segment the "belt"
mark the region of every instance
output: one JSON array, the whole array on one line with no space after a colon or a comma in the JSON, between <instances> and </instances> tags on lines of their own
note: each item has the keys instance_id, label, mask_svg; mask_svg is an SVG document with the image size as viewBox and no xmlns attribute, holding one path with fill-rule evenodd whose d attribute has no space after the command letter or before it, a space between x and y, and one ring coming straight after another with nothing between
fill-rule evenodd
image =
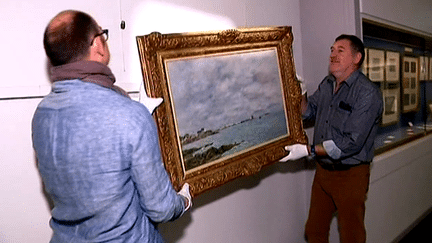
<instances>
[{"instance_id":1,"label":"belt","mask_svg":"<svg viewBox=\"0 0 432 243\"><path fill-rule=\"evenodd\" d=\"M319 162L317 163L324 169L330 171L345 171L357 166L366 164L370 164L370 162L362 162L358 164L339 164L341 163L334 164Z\"/></svg>"}]
</instances>

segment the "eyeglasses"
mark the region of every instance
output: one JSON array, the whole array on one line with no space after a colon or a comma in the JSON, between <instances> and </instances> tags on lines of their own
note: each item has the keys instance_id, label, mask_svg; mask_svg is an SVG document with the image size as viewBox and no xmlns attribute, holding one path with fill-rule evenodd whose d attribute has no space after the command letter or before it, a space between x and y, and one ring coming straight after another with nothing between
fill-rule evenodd
<instances>
[{"instance_id":1,"label":"eyeglasses","mask_svg":"<svg viewBox=\"0 0 432 243\"><path fill-rule=\"evenodd\" d=\"M92 40L91 43L92 46L94 41L97 37L101 36L103 37L103 41L105 42L107 41L109 37L108 33L108 29L103 29L101 33L95 35Z\"/></svg>"}]
</instances>

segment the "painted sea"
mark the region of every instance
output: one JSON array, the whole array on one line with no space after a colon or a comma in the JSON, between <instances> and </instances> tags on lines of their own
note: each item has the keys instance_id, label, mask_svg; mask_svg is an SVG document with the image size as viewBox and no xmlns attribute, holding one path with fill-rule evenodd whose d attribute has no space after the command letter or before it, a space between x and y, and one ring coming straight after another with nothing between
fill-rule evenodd
<instances>
[{"instance_id":1,"label":"painted sea","mask_svg":"<svg viewBox=\"0 0 432 243\"><path fill-rule=\"evenodd\" d=\"M182 149L184 162L186 171L195 168L202 166L225 156L232 155L245 150L288 134L285 112L283 110L264 114L258 117L251 117L235 124L227 125L222 128L214 130L208 130L202 129L195 134L182 137Z\"/></svg>"}]
</instances>

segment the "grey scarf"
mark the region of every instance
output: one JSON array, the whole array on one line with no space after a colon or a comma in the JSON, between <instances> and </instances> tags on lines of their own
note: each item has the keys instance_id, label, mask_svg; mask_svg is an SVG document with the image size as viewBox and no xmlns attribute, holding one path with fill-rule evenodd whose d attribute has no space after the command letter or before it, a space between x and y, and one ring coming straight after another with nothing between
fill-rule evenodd
<instances>
[{"instance_id":1,"label":"grey scarf","mask_svg":"<svg viewBox=\"0 0 432 243\"><path fill-rule=\"evenodd\" d=\"M52 67L50 71L50 78L52 82L75 79L79 79L85 82L95 83L99 85L113 90L127 97L129 97L126 91L125 91L119 87L114 85L116 80L114 76L109 67L101 63L93 61L80 61L76 62Z\"/></svg>"}]
</instances>

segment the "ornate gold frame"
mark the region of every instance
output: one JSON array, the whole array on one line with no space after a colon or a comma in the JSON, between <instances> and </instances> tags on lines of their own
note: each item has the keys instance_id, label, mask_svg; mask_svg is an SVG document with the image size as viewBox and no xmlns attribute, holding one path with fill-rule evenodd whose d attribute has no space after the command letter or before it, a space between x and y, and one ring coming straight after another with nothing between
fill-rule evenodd
<instances>
[{"instance_id":1,"label":"ornate gold frame","mask_svg":"<svg viewBox=\"0 0 432 243\"><path fill-rule=\"evenodd\" d=\"M300 113L301 91L296 78L292 50L293 37L291 27L283 26L277 27L249 28L210 32L171 34L152 33L148 35L137 37L138 47L145 87L149 97L161 97L165 100L156 110L154 115L158 129L160 146L165 167L171 178L172 183L177 190L186 182L190 184L192 196L196 196L206 191L224 184L241 176L248 176L258 172L265 166L274 163L287 154L283 146L296 143L307 144L307 138L304 132ZM272 48L276 50L280 76L281 90L287 123L287 135L225 158L204 168L188 171L184 169L179 133L176 124L175 109L169 83L169 79L165 64L166 60L190 57L205 57L209 55L234 53L259 49Z\"/></svg>"}]
</instances>

